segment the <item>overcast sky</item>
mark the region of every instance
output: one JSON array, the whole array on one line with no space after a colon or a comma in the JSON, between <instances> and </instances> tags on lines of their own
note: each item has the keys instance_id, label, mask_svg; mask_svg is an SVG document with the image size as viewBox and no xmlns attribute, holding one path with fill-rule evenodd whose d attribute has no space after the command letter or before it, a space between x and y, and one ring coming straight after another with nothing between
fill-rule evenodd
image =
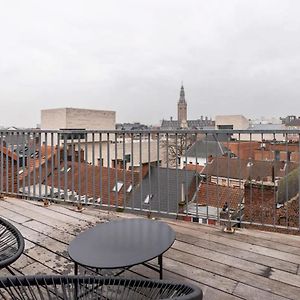
<instances>
[{"instance_id":1,"label":"overcast sky","mask_svg":"<svg viewBox=\"0 0 300 300\"><path fill-rule=\"evenodd\" d=\"M189 119L196 119L206 115L213 118L218 114L243 114L247 117L300 115L300 1L277 0L194 0L151 0L87 1L65 0L37 1L29 0L0 0L0 86L1 114L0 125L7 126L13 125L31 127L40 122L40 110L45 108L74 107L113 110L117 111L117 122L130 122L137 121L148 124L157 124L164 118L177 117L177 103L182 80L185 88Z\"/></svg>"}]
</instances>

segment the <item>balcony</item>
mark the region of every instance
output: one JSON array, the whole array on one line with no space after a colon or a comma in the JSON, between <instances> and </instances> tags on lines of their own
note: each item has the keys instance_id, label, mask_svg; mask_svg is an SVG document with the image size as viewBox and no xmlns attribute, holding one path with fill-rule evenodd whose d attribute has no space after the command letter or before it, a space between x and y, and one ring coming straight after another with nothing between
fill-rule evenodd
<instances>
[{"instance_id":1,"label":"balcony","mask_svg":"<svg viewBox=\"0 0 300 300\"><path fill-rule=\"evenodd\" d=\"M298 299L300 288L299 272L300 256L300 238L296 236L278 233L272 233L248 229L237 229L235 234L227 234L221 231L219 227L163 218L176 232L176 242L164 255L164 278L181 282L191 282L201 287L204 292L204 299ZM74 266L67 255L67 247L69 243L79 232L100 222L105 222L119 218L131 218L135 215L100 210L96 208L89 207L81 213L76 212L73 206L60 204L52 204L46 207L40 202L10 198L6 198L0 202L1 215L10 221L21 231L25 238L25 253L11 266L17 274L73 274ZM144 277L157 278L158 274L143 266L135 266L123 275L127 277ZM3 268L0 272L2 276L9 275Z\"/></svg>"},{"instance_id":2,"label":"balcony","mask_svg":"<svg viewBox=\"0 0 300 300\"><path fill-rule=\"evenodd\" d=\"M81 231L99 222L104 222L120 218L145 217L162 219L173 227L176 232L176 243L166 252L164 262L165 278L189 281L201 286L205 294L204 299L297 299L300 291L299 184L299 131L200 131L142 131L138 132L122 131L61 131L34 131L0 131L0 187L4 200L0 201L1 215L19 228L26 240L25 254L12 265L16 272L23 274L52 273L73 274L73 266L66 251L68 243ZM127 272L126 276L158 277L153 272L139 265ZM235 233L231 234L223 232L223 227Z\"/></svg>"}]
</instances>

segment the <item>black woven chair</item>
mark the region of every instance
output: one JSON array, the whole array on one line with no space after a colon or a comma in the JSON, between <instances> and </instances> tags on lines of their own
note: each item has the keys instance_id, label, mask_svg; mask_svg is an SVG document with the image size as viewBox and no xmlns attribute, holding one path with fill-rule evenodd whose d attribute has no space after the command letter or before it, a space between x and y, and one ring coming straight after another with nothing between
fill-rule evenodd
<instances>
[{"instance_id":1,"label":"black woven chair","mask_svg":"<svg viewBox=\"0 0 300 300\"><path fill-rule=\"evenodd\" d=\"M189 284L179 284L163 281L156 280L115 278L86 276L64 276L56 275L54 276L29 276L0 278L0 299L23 299L21 300L30 299L40 300L53 299L84 299L104 299L108 300L119 299L128 299L132 300L139 299L159 299L202 300L202 293L201 289Z\"/></svg>"},{"instance_id":2,"label":"black woven chair","mask_svg":"<svg viewBox=\"0 0 300 300\"><path fill-rule=\"evenodd\" d=\"M24 248L24 239L23 237L17 228L7 221L0 217L0 269L6 268L13 274L12 270L8 266L18 259L23 252Z\"/></svg>"}]
</instances>

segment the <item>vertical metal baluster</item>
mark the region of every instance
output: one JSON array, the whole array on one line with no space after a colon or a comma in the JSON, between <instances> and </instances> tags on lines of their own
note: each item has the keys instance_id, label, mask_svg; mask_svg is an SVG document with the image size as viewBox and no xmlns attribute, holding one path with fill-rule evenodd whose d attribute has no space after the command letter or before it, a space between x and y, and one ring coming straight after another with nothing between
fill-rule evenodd
<instances>
[{"instance_id":1,"label":"vertical metal baluster","mask_svg":"<svg viewBox=\"0 0 300 300\"><path fill-rule=\"evenodd\" d=\"M158 132L157 135L157 178L158 182L157 184L158 202L158 211L160 214L161 210L161 201L160 184L160 132ZM167 150L168 152L168 149Z\"/></svg>"},{"instance_id":2,"label":"vertical metal baluster","mask_svg":"<svg viewBox=\"0 0 300 300\"><path fill-rule=\"evenodd\" d=\"M241 169L241 163L240 152L240 148L241 136L239 132L238 134L238 164L239 168L238 172L239 176L239 199L241 199L239 211L239 215L240 223L241 225L242 217L242 192L242 186Z\"/></svg>"},{"instance_id":3,"label":"vertical metal baluster","mask_svg":"<svg viewBox=\"0 0 300 300\"><path fill-rule=\"evenodd\" d=\"M36 134L37 133L33 132L33 163L33 171L32 169L33 177L33 197L36 197ZM28 145L29 149L29 154L31 157L31 152L30 145ZM30 166L29 168L29 173L30 171Z\"/></svg>"},{"instance_id":4,"label":"vertical metal baluster","mask_svg":"<svg viewBox=\"0 0 300 300\"><path fill-rule=\"evenodd\" d=\"M96 133L92 132L92 189L93 205L95 205L95 191L96 187L95 176L95 134Z\"/></svg>"},{"instance_id":5,"label":"vertical metal baluster","mask_svg":"<svg viewBox=\"0 0 300 300\"><path fill-rule=\"evenodd\" d=\"M1 166L0 179L1 189L1 193L5 192L4 191L3 186L4 188L4 181L3 183L4 176L3 172L4 170L3 150L3 144L4 140L3 137L3 133L1 130L0 143L0 152L1 150L0 157L0 162Z\"/></svg>"},{"instance_id":6,"label":"vertical metal baluster","mask_svg":"<svg viewBox=\"0 0 300 300\"><path fill-rule=\"evenodd\" d=\"M24 133L26 134L27 152L26 156L27 158L27 172L28 170L27 179L28 183L27 184L27 193L29 198L31 195L31 164L30 149L31 149L29 141L29 134L28 132Z\"/></svg>"},{"instance_id":7,"label":"vertical metal baluster","mask_svg":"<svg viewBox=\"0 0 300 300\"><path fill-rule=\"evenodd\" d=\"M261 223L263 226L264 222L263 218L264 206L264 183L263 176L259 179L261 179L261 209L260 208L261 216ZM261 147L261 159L263 162L264 158L264 149L265 148ZM262 144L264 139L263 134L263 132L261 135L261 142ZM255 159L255 158L256 157L252 158Z\"/></svg>"},{"instance_id":8,"label":"vertical metal baluster","mask_svg":"<svg viewBox=\"0 0 300 300\"><path fill-rule=\"evenodd\" d=\"M297 194L299 194L298 203L298 228L300 232L300 192ZM300 132L298 135L298 163L299 165L300 155ZM298 191L300 191L300 167L298 167L299 172L298 173Z\"/></svg>"},{"instance_id":9,"label":"vertical metal baluster","mask_svg":"<svg viewBox=\"0 0 300 300\"><path fill-rule=\"evenodd\" d=\"M128 187L127 186L127 167L127 162L125 158L125 133L122 133L122 142L123 162L123 180L124 184L123 195L123 209L125 209L126 205L126 193L128 188L130 184L130 181Z\"/></svg>"},{"instance_id":10,"label":"vertical metal baluster","mask_svg":"<svg viewBox=\"0 0 300 300\"><path fill-rule=\"evenodd\" d=\"M71 184L72 192L71 190L72 195L71 195L73 203L75 199L75 169L75 151L74 146L75 148L74 141L74 134L72 130L71 135Z\"/></svg>"},{"instance_id":11,"label":"vertical metal baluster","mask_svg":"<svg viewBox=\"0 0 300 300\"><path fill-rule=\"evenodd\" d=\"M217 198L217 220L219 224L220 222L220 209L221 203L220 205L220 200L219 189L220 191L219 182L219 157L217 153L218 153L218 147L219 149L218 140L218 133L216 133L216 137L217 141L216 146L216 157L212 158L215 159L216 159L216 165L217 173L216 171L217 182L216 186ZM206 181L208 182L208 174L206 177Z\"/></svg>"},{"instance_id":12,"label":"vertical metal baluster","mask_svg":"<svg viewBox=\"0 0 300 300\"><path fill-rule=\"evenodd\" d=\"M58 188L57 186L58 192L58 199L61 200L61 195L60 197L61 191L60 193L61 183L61 178L60 174L61 166L60 150L60 146L61 134L59 131L57 134L57 170L58 184Z\"/></svg>"},{"instance_id":13,"label":"vertical metal baluster","mask_svg":"<svg viewBox=\"0 0 300 300\"><path fill-rule=\"evenodd\" d=\"M81 134L82 133L78 132L75 134L77 135L78 153L78 195L77 200L79 206L81 202Z\"/></svg>"},{"instance_id":14,"label":"vertical metal baluster","mask_svg":"<svg viewBox=\"0 0 300 300\"><path fill-rule=\"evenodd\" d=\"M85 133L85 164L84 162L85 169L84 167L85 173L85 203L89 202L88 201L88 133Z\"/></svg>"},{"instance_id":15,"label":"vertical metal baluster","mask_svg":"<svg viewBox=\"0 0 300 300\"><path fill-rule=\"evenodd\" d=\"M230 154L228 150L227 156L227 194L228 212L228 224L227 229L231 230L231 217L230 213L231 207L231 199L229 194L230 188ZM229 142L230 136L227 132L227 144L226 142L227 149L229 149Z\"/></svg>"},{"instance_id":16,"label":"vertical metal baluster","mask_svg":"<svg viewBox=\"0 0 300 300\"><path fill-rule=\"evenodd\" d=\"M100 206L102 206L103 202L103 175L104 171L103 173L102 152L102 134L100 131L99 136L99 168L100 184L99 182L100 187L100 191L99 195L100 199Z\"/></svg>"},{"instance_id":17,"label":"vertical metal baluster","mask_svg":"<svg viewBox=\"0 0 300 300\"><path fill-rule=\"evenodd\" d=\"M289 184L288 175L288 169L289 171L288 164L288 157L287 159L288 153L288 136L286 132L285 136L285 140L286 158L286 164L284 170L284 176L286 179L286 204L285 202L286 210L286 227L289 228L289 214L288 207L289 195L289 191L288 182Z\"/></svg>"},{"instance_id":18,"label":"vertical metal baluster","mask_svg":"<svg viewBox=\"0 0 300 300\"><path fill-rule=\"evenodd\" d=\"M169 184L170 180L169 173L169 151L167 151L167 159L166 161L167 165L166 163L167 173L167 212L169 215L170 211L170 207L169 203L170 199L169 198ZM166 133L166 146L168 150L169 148L169 135L170 134Z\"/></svg>"},{"instance_id":19,"label":"vertical metal baluster","mask_svg":"<svg viewBox=\"0 0 300 300\"><path fill-rule=\"evenodd\" d=\"M63 135L64 146L63 144L64 158L64 201L68 200L68 191L67 193L68 187L68 171L67 154L67 135L69 134L65 133Z\"/></svg>"},{"instance_id":20,"label":"vertical metal baluster","mask_svg":"<svg viewBox=\"0 0 300 300\"><path fill-rule=\"evenodd\" d=\"M253 197L252 180L252 167L251 163L249 168L250 172L250 176L249 174L250 180L250 223L254 222L253 221ZM249 157L253 157L251 156L252 152L251 154L252 146L251 148L252 142L252 133L250 133L250 153ZM252 158L251 161L252 163Z\"/></svg>"},{"instance_id":21,"label":"vertical metal baluster","mask_svg":"<svg viewBox=\"0 0 300 300\"><path fill-rule=\"evenodd\" d=\"M276 206L275 208L276 200L276 185L275 181L276 183L275 176L275 162L276 164L275 157L275 152L274 155L273 161L272 174L272 180L275 180L273 181L274 189L274 197L273 214L273 228L275 228L276 218ZM273 133L273 134L273 140L275 143L276 139L275 133ZM274 152L276 148L275 146L274 150Z\"/></svg>"},{"instance_id":22,"label":"vertical metal baluster","mask_svg":"<svg viewBox=\"0 0 300 300\"><path fill-rule=\"evenodd\" d=\"M23 168L22 176L23 174L22 179L22 185L23 191L22 193L24 196L25 192L26 177L25 174L25 132L22 132L22 155L23 153L22 158L22 170ZM3 158L2 156L2 160L3 162ZM3 154L2 150L1 153ZM1 144L2 146L2 143ZM1 173L2 175L2 172ZM2 189L3 191L3 188Z\"/></svg>"},{"instance_id":23,"label":"vertical metal baluster","mask_svg":"<svg viewBox=\"0 0 300 300\"><path fill-rule=\"evenodd\" d=\"M150 154L151 150L151 139L150 141L151 136L149 132L148 135L148 166L148 177L149 191L149 195L152 195L152 190L151 173L151 152ZM151 200L150 198L149 207L149 214L150 214L152 209L151 208ZM149 216L150 218L150 215Z\"/></svg>"},{"instance_id":24,"label":"vertical metal baluster","mask_svg":"<svg viewBox=\"0 0 300 300\"><path fill-rule=\"evenodd\" d=\"M186 212L186 216L188 216L188 195L187 178L187 146L188 136L186 132L184 135L184 144L185 162L184 180L184 192L185 202Z\"/></svg>"},{"instance_id":25,"label":"vertical metal baluster","mask_svg":"<svg viewBox=\"0 0 300 300\"><path fill-rule=\"evenodd\" d=\"M115 207L116 209L119 205L118 200L118 153L117 144L118 142L117 137L117 133L115 133L115 166L114 164L115 170L115 194L114 192L115 198Z\"/></svg>"},{"instance_id":26,"label":"vertical metal baluster","mask_svg":"<svg viewBox=\"0 0 300 300\"><path fill-rule=\"evenodd\" d=\"M54 172L54 162L55 164L54 159L55 159L54 156L54 134L52 131L50 136L51 142L51 199L55 198L54 197L54 175L55 177Z\"/></svg>"},{"instance_id":27,"label":"vertical metal baluster","mask_svg":"<svg viewBox=\"0 0 300 300\"><path fill-rule=\"evenodd\" d=\"M131 174L132 190L132 197L131 195L132 203L132 209L135 209L135 191L134 186L135 186L134 169L134 159L135 159L133 147L133 133L131 133Z\"/></svg>"},{"instance_id":28,"label":"vertical metal baluster","mask_svg":"<svg viewBox=\"0 0 300 300\"><path fill-rule=\"evenodd\" d=\"M141 133L139 133L139 160L140 178L140 206L140 210L143 210L143 205L144 201L143 196L143 183L142 160L142 148L141 144L142 142ZM151 202L151 199L150 200Z\"/></svg>"},{"instance_id":29,"label":"vertical metal baluster","mask_svg":"<svg viewBox=\"0 0 300 300\"><path fill-rule=\"evenodd\" d=\"M38 144L39 150L39 199L41 199L41 193L42 189L41 187L42 181L41 183L42 179L42 163L41 161L42 157L41 138L41 134L40 131L38 135L39 137L39 146Z\"/></svg>"},{"instance_id":30,"label":"vertical metal baluster","mask_svg":"<svg viewBox=\"0 0 300 300\"><path fill-rule=\"evenodd\" d=\"M108 210L109 208L108 213L110 210L111 199L110 196L111 198L110 191L110 160L110 136L108 132L107 134L107 179L108 183L107 181L108 195Z\"/></svg>"},{"instance_id":31,"label":"vertical metal baluster","mask_svg":"<svg viewBox=\"0 0 300 300\"><path fill-rule=\"evenodd\" d=\"M49 159L48 150L48 133L46 132L44 132L45 140L45 164L44 162L45 166L45 180L44 178L45 189L44 193L46 198L48 198L49 194L48 196L48 165L49 161L48 157Z\"/></svg>"},{"instance_id":32,"label":"vertical metal baluster","mask_svg":"<svg viewBox=\"0 0 300 300\"><path fill-rule=\"evenodd\" d=\"M11 147L11 192L13 195L14 191L14 177L15 179L14 172L14 154L13 156L14 152L14 132L11 132L11 142L12 140Z\"/></svg>"},{"instance_id":33,"label":"vertical metal baluster","mask_svg":"<svg viewBox=\"0 0 300 300\"><path fill-rule=\"evenodd\" d=\"M208 208L209 204L208 195L208 191L209 187L208 180L206 180L206 219L208 224L209 215ZM205 136L206 153L205 161L205 165L208 166L208 135L206 131Z\"/></svg>"},{"instance_id":34,"label":"vertical metal baluster","mask_svg":"<svg viewBox=\"0 0 300 300\"><path fill-rule=\"evenodd\" d=\"M195 197L196 203L196 217L199 221L198 217L199 219L198 201L199 186L198 167L199 163L198 162L198 154L196 149L195 154L196 152L195 163L195 184L196 184L195 188L196 198ZM198 133L196 131L194 141L196 147L197 145Z\"/></svg>"},{"instance_id":35,"label":"vertical metal baluster","mask_svg":"<svg viewBox=\"0 0 300 300\"><path fill-rule=\"evenodd\" d=\"M16 172L17 176L17 195L19 195L20 191L19 192L20 188L20 181L19 183L20 179L20 155L19 151L20 151L19 147L20 139L20 134L18 130L17 134L16 143L17 145L16 146L17 162L17 174Z\"/></svg>"},{"instance_id":36,"label":"vertical metal baluster","mask_svg":"<svg viewBox=\"0 0 300 300\"><path fill-rule=\"evenodd\" d=\"M9 183L8 179L9 175L8 168L9 168L8 155L8 146L6 143L6 192L8 195L9 189ZM6 136L8 139L9 134L10 133L6 132Z\"/></svg>"},{"instance_id":37,"label":"vertical metal baluster","mask_svg":"<svg viewBox=\"0 0 300 300\"><path fill-rule=\"evenodd\" d=\"M181 193L179 191L179 182L178 159L178 134L176 131L175 136L175 159L176 177L176 199L180 199L180 203L182 200L179 195L181 195ZM177 204L176 212L177 216L179 212L179 208ZM169 149L166 150L169 151ZM181 210L180 213L182 213Z\"/></svg>"}]
</instances>

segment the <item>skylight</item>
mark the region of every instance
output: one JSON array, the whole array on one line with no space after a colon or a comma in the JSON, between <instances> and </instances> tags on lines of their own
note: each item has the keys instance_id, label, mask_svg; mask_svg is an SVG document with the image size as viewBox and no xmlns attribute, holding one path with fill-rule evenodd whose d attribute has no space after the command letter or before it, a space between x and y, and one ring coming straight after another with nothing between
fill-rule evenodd
<instances>
[{"instance_id":1,"label":"skylight","mask_svg":"<svg viewBox=\"0 0 300 300\"><path fill-rule=\"evenodd\" d=\"M144 204L149 204L151 199L153 198L153 194L148 194L144 200Z\"/></svg>"},{"instance_id":2,"label":"skylight","mask_svg":"<svg viewBox=\"0 0 300 300\"><path fill-rule=\"evenodd\" d=\"M63 166L60 171L63 172L65 171L65 168ZM68 167L66 171L67 172L69 172L71 169L71 167Z\"/></svg>"},{"instance_id":3,"label":"skylight","mask_svg":"<svg viewBox=\"0 0 300 300\"><path fill-rule=\"evenodd\" d=\"M130 193L132 190L132 184L130 184L127 189L127 193Z\"/></svg>"},{"instance_id":4,"label":"skylight","mask_svg":"<svg viewBox=\"0 0 300 300\"><path fill-rule=\"evenodd\" d=\"M123 185L123 182L117 182L115 186L113 187L112 191L116 191L119 192Z\"/></svg>"}]
</instances>

